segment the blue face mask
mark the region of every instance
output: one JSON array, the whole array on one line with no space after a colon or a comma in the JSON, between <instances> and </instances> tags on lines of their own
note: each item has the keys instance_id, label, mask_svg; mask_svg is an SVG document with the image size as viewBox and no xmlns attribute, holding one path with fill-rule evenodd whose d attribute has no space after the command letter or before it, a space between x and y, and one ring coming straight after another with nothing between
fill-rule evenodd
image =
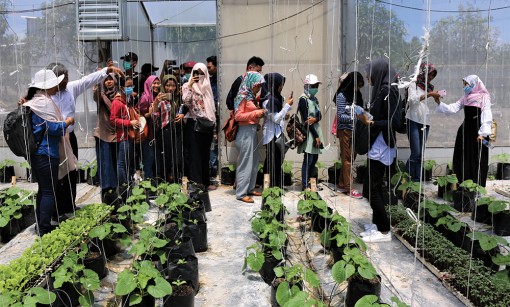
<instances>
[{"instance_id":1,"label":"blue face mask","mask_svg":"<svg viewBox=\"0 0 510 307\"><path fill-rule=\"evenodd\" d=\"M156 76L156 72L152 72L152 75L155 76Z\"/></svg>"},{"instance_id":2,"label":"blue face mask","mask_svg":"<svg viewBox=\"0 0 510 307\"><path fill-rule=\"evenodd\" d=\"M466 95L470 94L473 88L472 86L468 85L464 87L464 92Z\"/></svg>"},{"instance_id":3,"label":"blue face mask","mask_svg":"<svg viewBox=\"0 0 510 307\"><path fill-rule=\"evenodd\" d=\"M131 96L131 95L133 92L133 87L125 87L124 89L126 96Z\"/></svg>"},{"instance_id":4,"label":"blue face mask","mask_svg":"<svg viewBox=\"0 0 510 307\"><path fill-rule=\"evenodd\" d=\"M131 63L126 61L124 61L123 64L124 70L130 70L132 67Z\"/></svg>"},{"instance_id":5,"label":"blue face mask","mask_svg":"<svg viewBox=\"0 0 510 307\"><path fill-rule=\"evenodd\" d=\"M311 96L315 96L318 92L318 88L311 88L310 87L309 92Z\"/></svg>"},{"instance_id":6,"label":"blue face mask","mask_svg":"<svg viewBox=\"0 0 510 307\"><path fill-rule=\"evenodd\" d=\"M186 80L190 80L191 76L191 74L189 73L187 74L185 74L185 76Z\"/></svg>"}]
</instances>

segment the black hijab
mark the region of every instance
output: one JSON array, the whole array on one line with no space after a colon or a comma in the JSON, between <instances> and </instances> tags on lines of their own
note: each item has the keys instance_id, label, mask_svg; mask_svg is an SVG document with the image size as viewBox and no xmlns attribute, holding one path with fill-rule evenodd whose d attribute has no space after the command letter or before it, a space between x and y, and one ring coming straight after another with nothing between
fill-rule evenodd
<instances>
[{"instance_id":1,"label":"black hijab","mask_svg":"<svg viewBox=\"0 0 510 307\"><path fill-rule=\"evenodd\" d=\"M383 59L377 59L372 61L365 66L365 70L371 81L372 86L372 90L370 99L371 105L377 98L378 94L383 87L390 87L392 83L397 82L397 78L398 76L395 70Z\"/></svg>"},{"instance_id":2,"label":"black hijab","mask_svg":"<svg viewBox=\"0 0 510 307\"><path fill-rule=\"evenodd\" d=\"M278 91L279 87L285 83L285 77L278 73L269 73L264 76L265 81L261 95L269 100L266 106L267 110L271 113L276 113L281 111L283 107L283 98L280 92Z\"/></svg>"},{"instance_id":3,"label":"black hijab","mask_svg":"<svg viewBox=\"0 0 510 307\"><path fill-rule=\"evenodd\" d=\"M334 96L333 101L336 102L336 98L340 92L343 94L347 102L354 103L354 98L356 97L356 104L362 106L363 106L363 101L361 92L359 90L355 90L357 84L364 85L364 80L363 76L360 72L354 71L349 73L345 79L342 82L338 88ZM356 95L355 94L356 91Z\"/></svg>"}]
</instances>

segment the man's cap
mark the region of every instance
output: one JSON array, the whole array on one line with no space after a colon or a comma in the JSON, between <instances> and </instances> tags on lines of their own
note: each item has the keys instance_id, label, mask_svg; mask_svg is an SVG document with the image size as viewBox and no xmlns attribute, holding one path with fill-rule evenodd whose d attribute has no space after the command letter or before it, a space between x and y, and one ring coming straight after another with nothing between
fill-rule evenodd
<instances>
[{"instance_id":1,"label":"man's cap","mask_svg":"<svg viewBox=\"0 0 510 307\"><path fill-rule=\"evenodd\" d=\"M132 52L128 52L128 53L121 57L119 58L122 60L129 61L127 62L132 61L138 61L138 57L136 53Z\"/></svg>"},{"instance_id":2,"label":"man's cap","mask_svg":"<svg viewBox=\"0 0 510 307\"><path fill-rule=\"evenodd\" d=\"M304 84L308 84L312 85L314 84L321 83L323 82L320 82L317 76L313 74L308 74L310 75L306 75L304 80Z\"/></svg>"},{"instance_id":3,"label":"man's cap","mask_svg":"<svg viewBox=\"0 0 510 307\"><path fill-rule=\"evenodd\" d=\"M189 62L186 62L182 64L181 64L180 68L181 66L181 70L183 68L193 68L196 63L197 62L191 61L187 61Z\"/></svg>"}]
</instances>

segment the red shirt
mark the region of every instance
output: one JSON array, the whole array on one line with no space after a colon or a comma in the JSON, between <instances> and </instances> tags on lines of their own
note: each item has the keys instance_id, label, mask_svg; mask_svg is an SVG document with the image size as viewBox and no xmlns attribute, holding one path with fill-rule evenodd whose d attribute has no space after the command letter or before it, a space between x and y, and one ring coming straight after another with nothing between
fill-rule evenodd
<instances>
[{"instance_id":1,"label":"red shirt","mask_svg":"<svg viewBox=\"0 0 510 307\"><path fill-rule=\"evenodd\" d=\"M120 142L129 139L127 138L128 132L128 127L131 127L130 119L125 99L120 96L116 96L113 101L111 106L110 113L110 120L111 124L115 127L117 137L117 141Z\"/></svg>"}]
</instances>

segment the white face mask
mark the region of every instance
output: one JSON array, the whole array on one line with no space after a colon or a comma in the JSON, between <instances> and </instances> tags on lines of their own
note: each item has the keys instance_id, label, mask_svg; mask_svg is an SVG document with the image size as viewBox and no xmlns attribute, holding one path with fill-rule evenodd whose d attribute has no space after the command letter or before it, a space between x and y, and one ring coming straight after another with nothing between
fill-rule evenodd
<instances>
[{"instance_id":1,"label":"white face mask","mask_svg":"<svg viewBox=\"0 0 510 307\"><path fill-rule=\"evenodd\" d=\"M201 82L205 80L205 75L199 75L199 81Z\"/></svg>"}]
</instances>

